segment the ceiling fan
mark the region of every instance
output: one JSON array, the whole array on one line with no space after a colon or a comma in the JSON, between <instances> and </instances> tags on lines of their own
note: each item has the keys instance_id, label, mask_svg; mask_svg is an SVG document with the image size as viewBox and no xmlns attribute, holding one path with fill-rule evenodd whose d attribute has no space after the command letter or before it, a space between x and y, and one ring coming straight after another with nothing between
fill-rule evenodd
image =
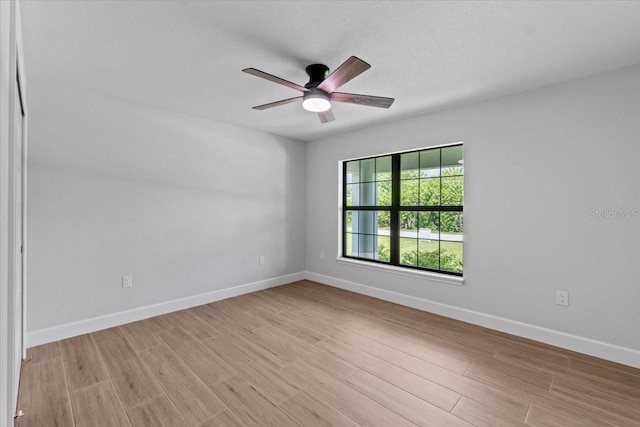
<instances>
[{"instance_id":1,"label":"ceiling fan","mask_svg":"<svg viewBox=\"0 0 640 427\"><path fill-rule=\"evenodd\" d=\"M335 120L331 107L332 101L349 103L384 108L389 108L395 99L384 97L338 92L334 91L371 67L369 64L354 56L352 56L330 74L327 66L323 64L314 64L307 66L305 71L309 77L309 82L302 86L254 68L248 68L241 71L291 88L300 91L304 95L253 107L257 110L263 110L298 101L302 101L303 108L309 111L317 113L322 124Z\"/></svg>"}]
</instances>

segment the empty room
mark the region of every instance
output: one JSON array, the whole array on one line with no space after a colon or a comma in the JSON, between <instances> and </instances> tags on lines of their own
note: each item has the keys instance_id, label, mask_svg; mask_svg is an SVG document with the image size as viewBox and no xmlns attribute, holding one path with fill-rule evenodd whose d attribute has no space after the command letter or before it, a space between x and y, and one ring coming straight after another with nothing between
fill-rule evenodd
<instances>
[{"instance_id":1,"label":"empty room","mask_svg":"<svg viewBox=\"0 0 640 427\"><path fill-rule=\"evenodd\" d=\"M105 1L0 0L0 426L252 427L319 426L640 426L640 157L640 1Z\"/></svg>"}]
</instances>

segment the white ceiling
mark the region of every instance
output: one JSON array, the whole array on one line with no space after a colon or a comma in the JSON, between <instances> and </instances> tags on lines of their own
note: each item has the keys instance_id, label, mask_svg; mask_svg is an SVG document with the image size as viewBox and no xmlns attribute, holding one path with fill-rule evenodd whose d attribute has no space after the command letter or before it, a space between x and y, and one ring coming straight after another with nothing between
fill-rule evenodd
<instances>
[{"instance_id":1,"label":"white ceiling","mask_svg":"<svg viewBox=\"0 0 640 427\"><path fill-rule=\"evenodd\" d=\"M640 63L640 1L501 2L299 1L115 1L40 1L22 1L23 35L30 102L38 102L38 86L53 85L91 92L147 106L208 118L303 140L311 140L378 123L535 88ZM303 68L312 63L324 63L333 70L352 54L370 63L373 67L342 87L340 91L392 97L397 100L389 110L345 104L334 103L335 122L324 124L296 103L262 111L251 110L253 106L299 95L296 91L241 72L243 68L254 67L302 85L308 80Z\"/></svg>"}]
</instances>

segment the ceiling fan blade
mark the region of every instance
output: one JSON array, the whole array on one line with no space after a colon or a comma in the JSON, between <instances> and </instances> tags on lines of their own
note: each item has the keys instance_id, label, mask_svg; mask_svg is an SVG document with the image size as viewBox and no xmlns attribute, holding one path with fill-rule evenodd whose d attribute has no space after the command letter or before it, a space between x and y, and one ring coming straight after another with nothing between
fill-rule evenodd
<instances>
[{"instance_id":1,"label":"ceiling fan blade","mask_svg":"<svg viewBox=\"0 0 640 427\"><path fill-rule=\"evenodd\" d=\"M331 109L328 110L323 112L319 112L317 113L321 123L325 123L330 122L335 120L335 118L333 114Z\"/></svg>"},{"instance_id":2,"label":"ceiling fan blade","mask_svg":"<svg viewBox=\"0 0 640 427\"><path fill-rule=\"evenodd\" d=\"M257 106L251 108L258 110L263 110L287 104L298 101L300 101L304 98L301 96L297 97L282 100L270 103Z\"/></svg>"},{"instance_id":3,"label":"ceiling fan blade","mask_svg":"<svg viewBox=\"0 0 640 427\"><path fill-rule=\"evenodd\" d=\"M326 92L331 93L336 89L354 78L371 67L369 64L354 56L352 56L348 59L336 69L323 81L316 87Z\"/></svg>"},{"instance_id":4,"label":"ceiling fan blade","mask_svg":"<svg viewBox=\"0 0 640 427\"><path fill-rule=\"evenodd\" d=\"M264 79L265 79L291 88L302 92L306 92L310 90L309 89L278 77L256 69L254 68L249 68L241 70L244 72Z\"/></svg>"},{"instance_id":5,"label":"ceiling fan blade","mask_svg":"<svg viewBox=\"0 0 640 427\"><path fill-rule=\"evenodd\" d=\"M330 96L331 101L343 102L361 105L377 107L382 108L388 108L394 103L394 98L381 97L357 94L344 93L338 92L332 92Z\"/></svg>"}]
</instances>

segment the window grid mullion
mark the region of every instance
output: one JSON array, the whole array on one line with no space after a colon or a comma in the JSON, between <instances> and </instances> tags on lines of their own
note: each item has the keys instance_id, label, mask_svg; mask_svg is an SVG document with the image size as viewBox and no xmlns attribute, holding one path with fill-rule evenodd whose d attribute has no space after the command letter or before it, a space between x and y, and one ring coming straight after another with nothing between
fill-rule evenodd
<instances>
[{"instance_id":1,"label":"window grid mullion","mask_svg":"<svg viewBox=\"0 0 640 427\"><path fill-rule=\"evenodd\" d=\"M390 263L395 265L399 264L400 241L399 236L399 224L400 220L399 216L400 194L400 154L396 154L392 156L392 169L391 174L392 182L390 220Z\"/></svg>"},{"instance_id":2,"label":"window grid mullion","mask_svg":"<svg viewBox=\"0 0 640 427\"><path fill-rule=\"evenodd\" d=\"M441 223L442 225L441 218L442 216L440 212L439 216L438 235L438 270L442 270L441 261L441 255L442 251L441 242L441 234L442 236L441 228L442 230ZM442 179L443 175L442 166L442 150L439 150L439 162L440 174L439 185L440 205L443 206L442 196L443 198L442 189Z\"/></svg>"}]
</instances>

